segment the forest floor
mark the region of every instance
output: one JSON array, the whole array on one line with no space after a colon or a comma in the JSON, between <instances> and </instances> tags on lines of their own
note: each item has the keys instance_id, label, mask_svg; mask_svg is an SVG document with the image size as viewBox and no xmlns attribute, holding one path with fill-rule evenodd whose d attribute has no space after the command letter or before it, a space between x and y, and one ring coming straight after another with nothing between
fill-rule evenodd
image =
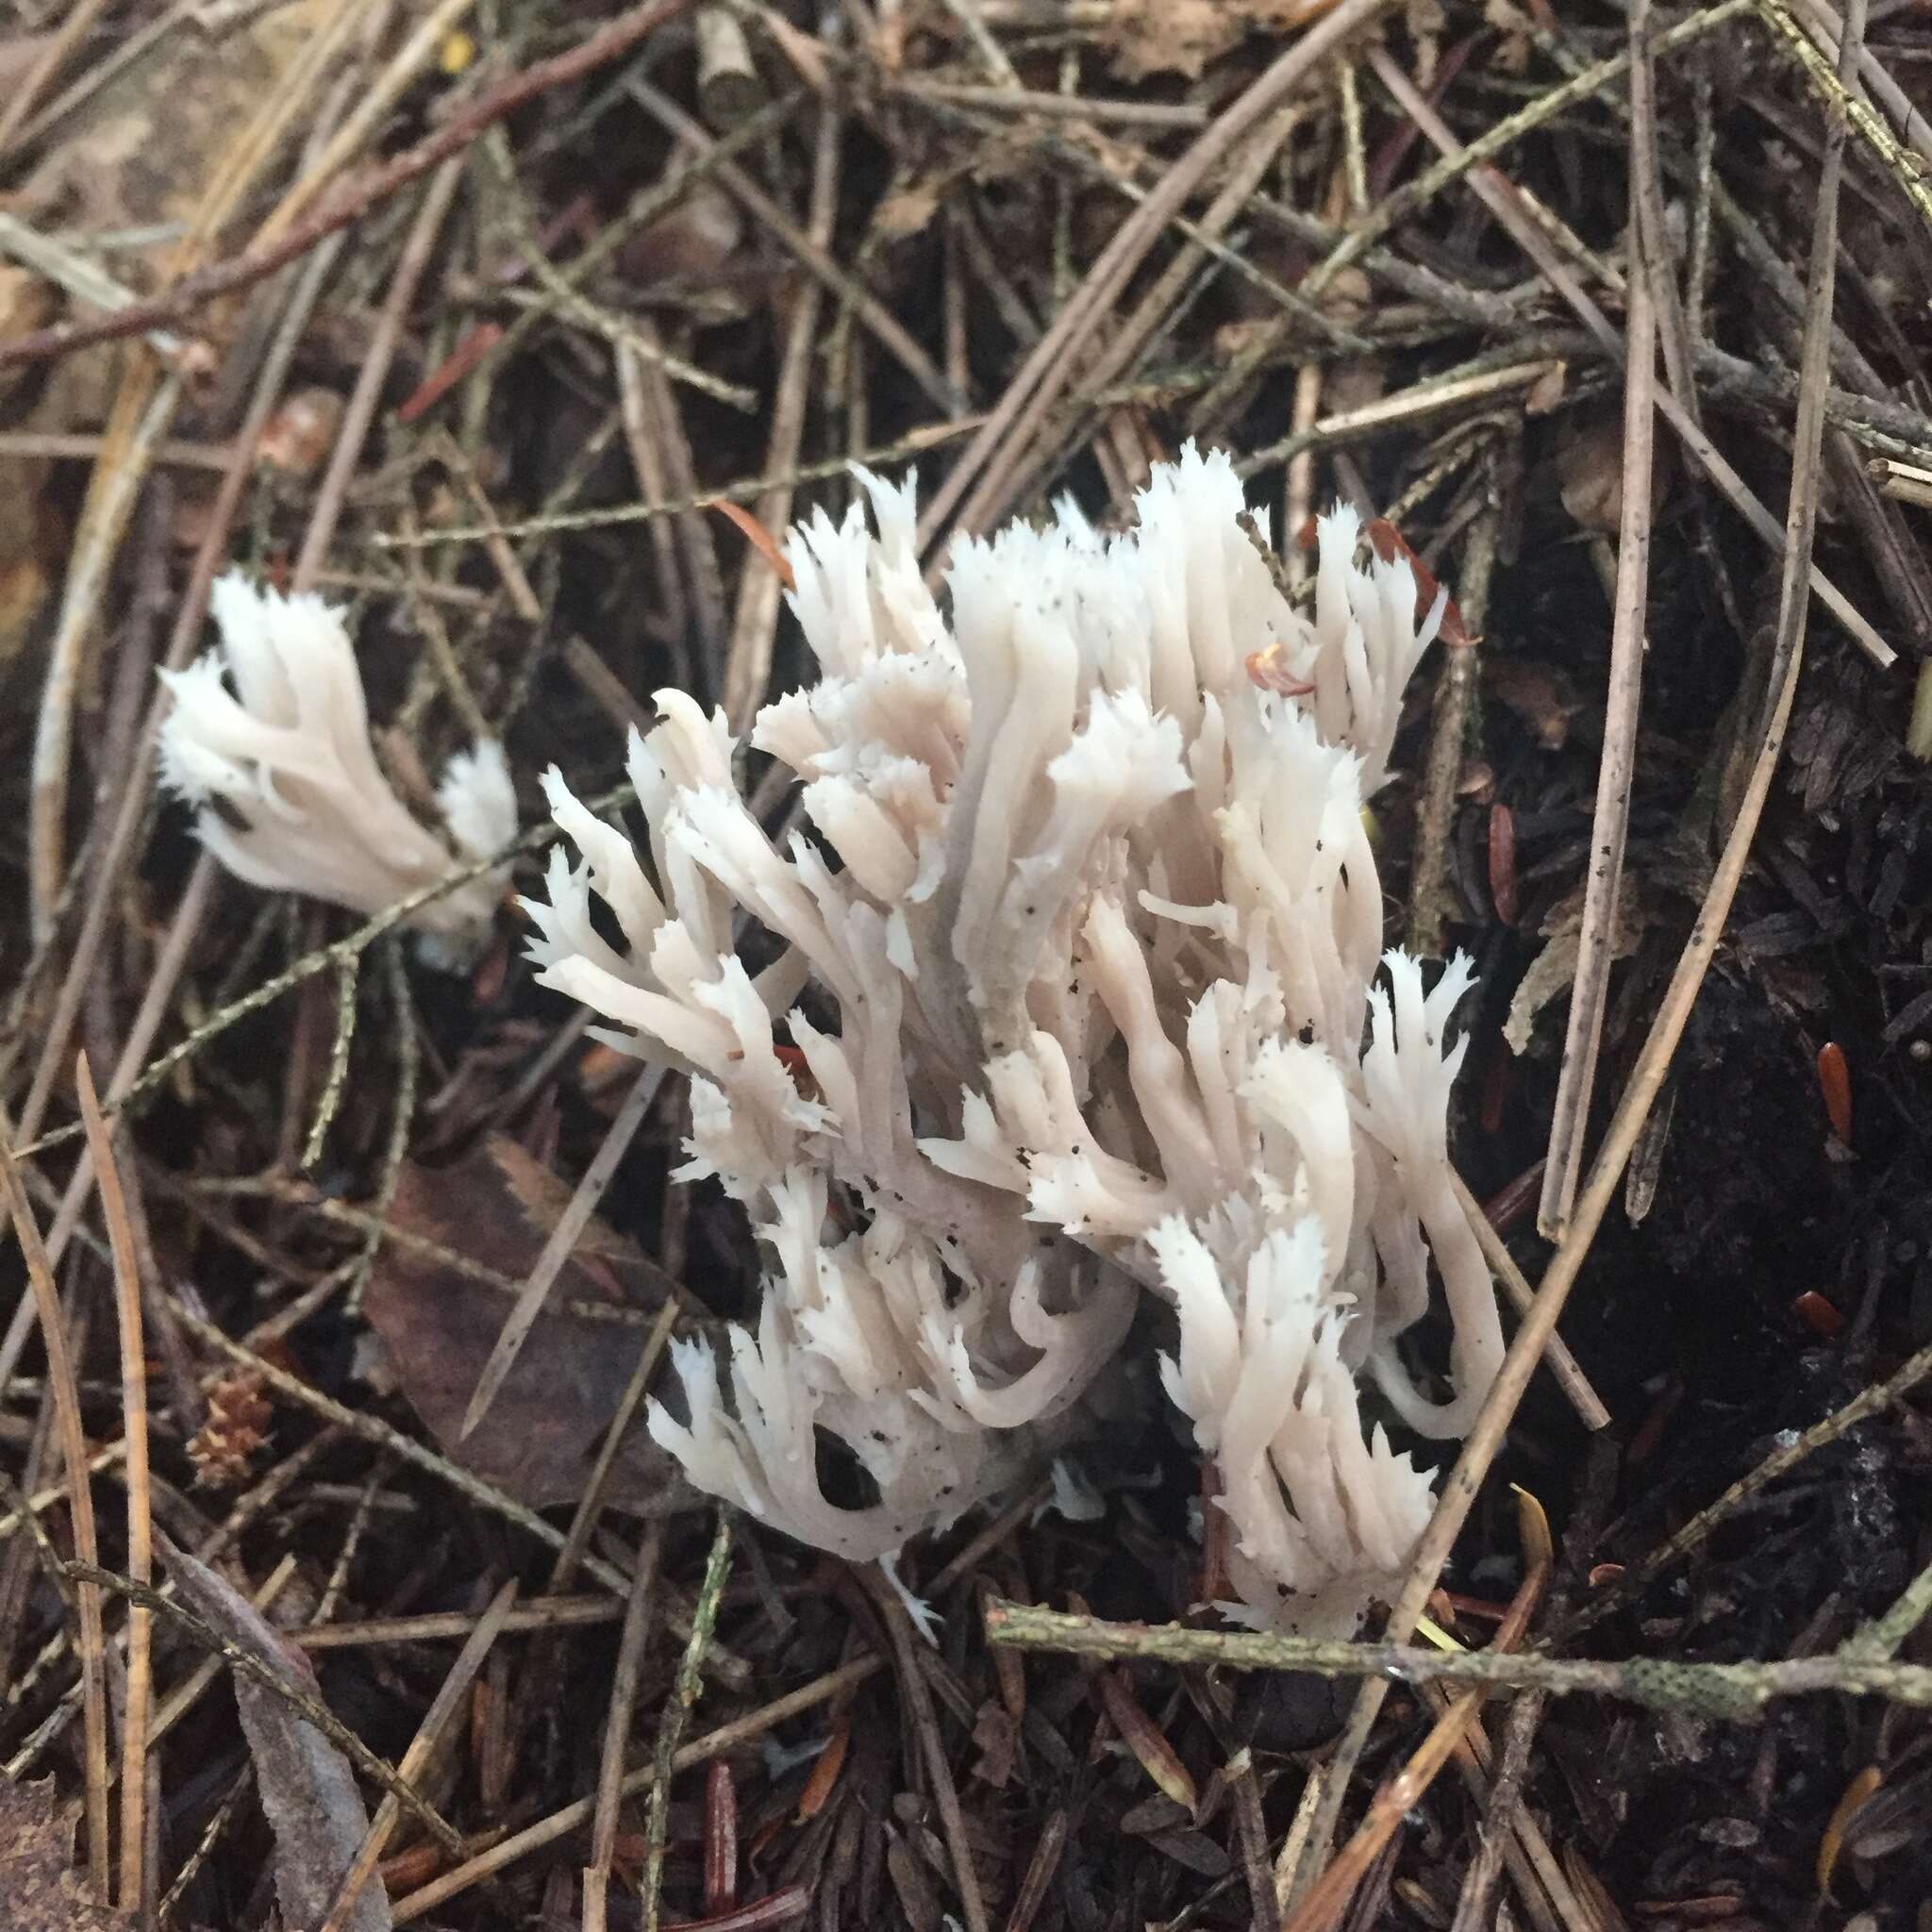
<instances>
[{"instance_id":1,"label":"forest floor","mask_svg":"<svg viewBox=\"0 0 1932 1932\"><path fill-rule=\"evenodd\" d=\"M1164 1927L1907 1928L1932 1923L1932 20L1907 0L291 0L285 5L19 0L0 27L0 1117L12 1224L0 1286L0 1921L28 1932L677 1924L1092 1932ZM1284 549L1337 496L1388 519L1457 598L1470 641L1424 662L1375 818L1391 938L1479 969L1453 1151L1575 1370L1527 1373L1465 1454L1446 1568L1426 1547L1400 1651L1240 1658L1198 1596L1197 1457L1158 1419L1083 1453L1104 1516L1065 1522L1042 1487L910 1550L904 1577L943 1618L928 1650L872 1578L728 1517L667 1475L637 1410L680 1316L742 1315L758 1290L742 1220L720 1193L672 1184L685 1113L533 982L512 910L470 971L437 972L396 929L224 875L153 787L158 667L201 652L210 580L234 564L349 609L390 776L412 799L477 726L507 742L539 876L546 765L589 798L621 782L625 732L666 684L742 711L808 668L759 531L850 501L852 458L941 488L974 530L1071 493L1105 527L1187 438L1227 449ZM463 1415L504 1322L572 1200L597 1208L479 1426ZM1455 1659L1516 1641L1515 1675L1478 1705ZM1586 894L1588 861L1628 802L1619 890ZM1563 1045L1577 998L1601 1016L1592 1074ZM145 1727L144 1780L119 1774L128 1726Z\"/></svg>"}]
</instances>

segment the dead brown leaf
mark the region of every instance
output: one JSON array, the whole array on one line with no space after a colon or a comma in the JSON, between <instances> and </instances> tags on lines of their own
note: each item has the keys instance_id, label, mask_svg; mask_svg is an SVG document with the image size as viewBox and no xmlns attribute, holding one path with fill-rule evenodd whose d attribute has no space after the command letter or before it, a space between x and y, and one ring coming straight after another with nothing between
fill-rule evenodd
<instances>
[{"instance_id":1,"label":"dead brown leaf","mask_svg":"<svg viewBox=\"0 0 1932 1932\"><path fill-rule=\"evenodd\" d=\"M1012 1779L1017 1770L1020 1745L1020 1728L1007 1709L996 1701L989 1700L978 1710L973 1733L973 1743L980 1754L974 1767L974 1774L994 1788L1003 1790Z\"/></svg>"},{"instance_id":2,"label":"dead brown leaf","mask_svg":"<svg viewBox=\"0 0 1932 1932\"><path fill-rule=\"evenodd\" d=\"M508 1296L405 1240L388 1243L368 1287L364 1309L390 1354L403 1392L446 1456L525 1503L538 1507L576 1500L638 1360L643 1328L571 1310L571 1305L651 1311L662 1306L666 1279L631 1241L593 1219L563 1272L485 1422L467 1439L459 1433L470 1398L510 1308ZM514 1279L528 1274L572 1190L508 1139L494 1139L448 1168L404 1167L391 1213L391 1225ZM606 1497L621 1507L660 1506L679 1490L673 1463L639 1430L634 1430L612 1468Z\"/></svg>"},{"instance_id":3,"label":"dead brown leaf","mask_svg":"<svg viewBox=\"0 0 1932 1932\"><path fill-rule=\"evenodd\" d=\"M922 231L931 223L939 208L946 182L937 176L904 183L882 197L874 214L875 231L886 241L899 240Z\"/></svg>"},{"instance_id":4,"label":"dead brown leaf","mask_svg":"<svg viewBox=\"0 0 1932 1932\"><path fill-rule=\"evenodd\" d=\"M1559 668L1493 652L1486 657L1483 667L1486 694L1510 710L1546 750L1558 750L1568 741L1572 722L1583 706L1572 681Z\"/></svg>"},{"instance_id":5,"label":"dead brown leaf","mask_svg":"<svg viewBox=\"0 0 1932 1932\"><path fill-rule=\"evenodd\" d=\"M298 4L271 8L225 31L169 33L108 83L69 119L38 165L6 199L7 205L35 223L56 214L63 230L124 229L185 220L193 212L219 160L312 32L319 9L313 0L298 0ZM116 275L140 274L141 255L118 249L113 261Z\"/></svg>"},{"instance_id":6,"label":"dead brown leaf","mask_svg":"<svg viewBox=\"0 0 1932 1932\"><path fill-rule=\"evenodd\" d=\"M133 1917L96 1903L85 1879L74 1869L73 1852L78 1807L58 1803L52 1777L34 1783L18 1782L0 1773L0 1897L8 1932L132 1932Z\"/></svg>"},{"instance_id":7,"label":"dead brown leaf","mask_svg":"<svg viewBox=\"0 0 1932 1932\"><path fill-rule=\"evenodd\" d=\"M1195 80L1211 61L1237 46L1252 29L1298 29L1325 10L1325 0L1116 0L1101 35L1112 49L1111 70L1118 78L1131 82L1170 72Z\"/></svg>"},{"instance_id":8,"label":"dead brown leaf","mask_svg":"<svg viewBox=\"0 0 1932 1932\"><path fill-rule=\"evenodd\" d=\"M1162 73L1176 73L1190 79L1198 78L1208 64L1238 44L1249 28L1249 9L1224 0L1118 0L1103 31L1111 48L1111 72L1130 84Z\"/></svg>"}]
</instances>

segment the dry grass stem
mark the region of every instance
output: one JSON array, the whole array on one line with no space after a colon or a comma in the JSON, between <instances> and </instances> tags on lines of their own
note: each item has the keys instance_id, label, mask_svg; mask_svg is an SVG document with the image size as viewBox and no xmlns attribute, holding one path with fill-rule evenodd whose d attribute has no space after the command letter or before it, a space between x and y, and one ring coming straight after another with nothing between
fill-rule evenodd
<instances>
[{"instance_id":1,"label":"dry grass stem","mask_svg":"<svg viewBox=\"0 0 1932 1932\"><path fill-rule=\"evenodd\" d=\"M48 1387L64 1463L75 1546L81 1564L97 1565L99 1552L79 1392L58 1290L16 1160L4 1134L0 1134L0 1179L27 1274L48 1365ZM97 1894L104 1903L112 1896L113 1871L109 1857L108 1754L105 1642L100 1588L92 1581L81 1580L75 1589L84 1721L88 1869Z\"/></svg>"},{"instance_id":2,"label":"dry grass stem","mask_svg":"<svg viewBox=\"0 0 1932 1932\"><path fill-rule=\"evenodd\" d=\"M1644 253L1637 172L1633 170L1629 231L1632 248L1624 365L1623 448L1619 468L1621 501L1610 648L1610 678L1586 877L1583 916L1539 1215L1539 1230L1550 1241L1560 1241L1580 1176L1615 947L1626 850L1641 708L1649 591L1657 316L1652 283L1656 273ZM1633 43L1647 30L1646 0L1634 0L1629 19ZM1634 80L1643 63L1633 66L1633 101L1648 101ZM1645 142L1651 130L1641 122L1635 139Z\"/></svg>"},{"instance_id":3,"label":"dry grass stem","mask_svg":"<svg viewBox=\"0 0 1932 1932\"><path fill-rule=\"evenodd\" d=\"M112 1252L120 1349L127 1502L127 1572L139 1584L152 1583L152 1492L149 1462L147 1381L139 1257L132 1223L108 1133L102 1117L85 1053L76 1063L76 1086ZM152 1700L151 1613L136 1606L129 1609L126 1631L126 1686L123 1740L119 1902L124 1909L145 1914L144 1868L147 1739Z\"/></svg>"},{"instance_id":4,"label":"dry grass stem","mask_svg":"<svg viewBox=\"0 0 1932 1932\"><path fill-rule=\"evenodd\" d=\"M583 1874L582 1932L606 1932L608 1890L615 1856L625 1766L638 1684L655 1609L654 1596L666 1526L661 1518L648 1525L638 1558L619 1643L604 1729L591 1836L591 1859Z\"/></svg>"}]
</instances>

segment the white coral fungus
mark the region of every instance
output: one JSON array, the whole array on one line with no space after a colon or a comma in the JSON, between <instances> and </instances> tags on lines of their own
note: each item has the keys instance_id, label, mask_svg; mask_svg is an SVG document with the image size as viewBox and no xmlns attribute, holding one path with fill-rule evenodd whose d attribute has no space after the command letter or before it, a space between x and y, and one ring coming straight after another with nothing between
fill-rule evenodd
<instances>
[{"instance_id":1,"label":"white coral fungus","mask_svg":"<svg viewBox=\"0 0 1932 1932\"><path fill-rule=\"evenodd\" d=\"M822 675L763 710L750 741L799 774L808 830L771 840L741 798L726 725L675 691L628 762L649 831L649 860L549 774L550 804L583 861L553 857L547 900L530 901L541 979L617 1023L608 1039L691 1074L691 1175L715 1175L748 1212L770 1267L758 1330L734 1332L724 1385L708 1343L678 1345L686 1421L654 1404L649 1426L698 1483L798 1538L854 1557L877 1557L1008 1484L1065 1440L1069 1413L1122 1343L1141 1286L1173 1304L1180 1343L1162 1381L1219 1469L1242 1617L1301 1627L1346 1625L1400 1574L1429 1507L1429 1482L1357 1410L1358 1370L1410 1428L1440 1437L1466 1429L1503 1355L1491 1284L1448 1181L1449 1012L1470 982L1460 962L1426 995L1415 962L1391 953L1380 991L1381 899L1360 806L1387 762L1406 679L1438 625L1406 560L1357 566L1354 514L1324 518L1312 622L1290 608L1239 520L1245 506L1229 464L1189 449L1141 493L1136 528L1104 540L1070 507L1044 531L1020 525L955 549L944 612L925 589L914 549L912 491L862 475L876 535L858 506L836 526L821 513L790 539L795 609ZM1419 1386L1396 1341L1430 1307L1433 1268L1454 1325L1444 1394ZM866 1497L833 1477L828 1437L870 1477ZM762 930L755 974L733 940L739 921ZM1260 652L1286 691L1259 690L1247 665ZM608 906L621 946L592 926L591 893Z\"/></svg>"},{"instance_id":2,"label":"white coral fungus","mask_svg":"<svg viewBox=\"0 0 1932 1932\"><path fill-rule=\"evenodd\" d=\"M220 862L243 880L265 889L306 893L372 915L472 861L497 852L516 835L516 799L501 744L490 739L451 759L436 793L448 841L426 830L398 799L378 768L370 740L366 701L354 650L338 611L311 593L284 597L230 573L215 582L210 600L220 645L179 673L159 673L175 700L158 740L160 781L197 808L196 835ZM486 931L508 881L492 871L417 908L407 923L446 941L465 942Z\"/></svg>"}]
</instances>

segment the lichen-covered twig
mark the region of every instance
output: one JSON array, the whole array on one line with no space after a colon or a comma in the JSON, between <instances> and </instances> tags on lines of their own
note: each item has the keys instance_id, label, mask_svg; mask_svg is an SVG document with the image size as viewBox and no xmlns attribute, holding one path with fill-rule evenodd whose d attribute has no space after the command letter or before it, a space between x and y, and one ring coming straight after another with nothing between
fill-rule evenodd
<instances>
[{"instance_id":1,"label":"lichen-covered twig","mask_svg":"<svg viewBox=\"0 0 1932 1932\"><path fill-rule=\"evenodd\" d=\"M1064 1652L1094 1659L1157 1661L1177 1666L1301 1672L1334 1678L1375 1678L1384 1683L1476 1685L1502 1690L1536 1690L1550 1695L1597 1695L1652 1709L1733 1721L1751 1720L1776 1697L1804 1694L1878 1695L1916 1708L1932 1708L1932 1667L1839 1654L1768 1662L1709 1663L1651 1658L1603 1661L1476 1651L1441 1652L1410 1646L1307 1639L1271 1632L1235 1632L1170 1625L1119 1624L998 1599L986 1606L988 1640L1024 1649Z\"/></svg>"}]
</instances>

